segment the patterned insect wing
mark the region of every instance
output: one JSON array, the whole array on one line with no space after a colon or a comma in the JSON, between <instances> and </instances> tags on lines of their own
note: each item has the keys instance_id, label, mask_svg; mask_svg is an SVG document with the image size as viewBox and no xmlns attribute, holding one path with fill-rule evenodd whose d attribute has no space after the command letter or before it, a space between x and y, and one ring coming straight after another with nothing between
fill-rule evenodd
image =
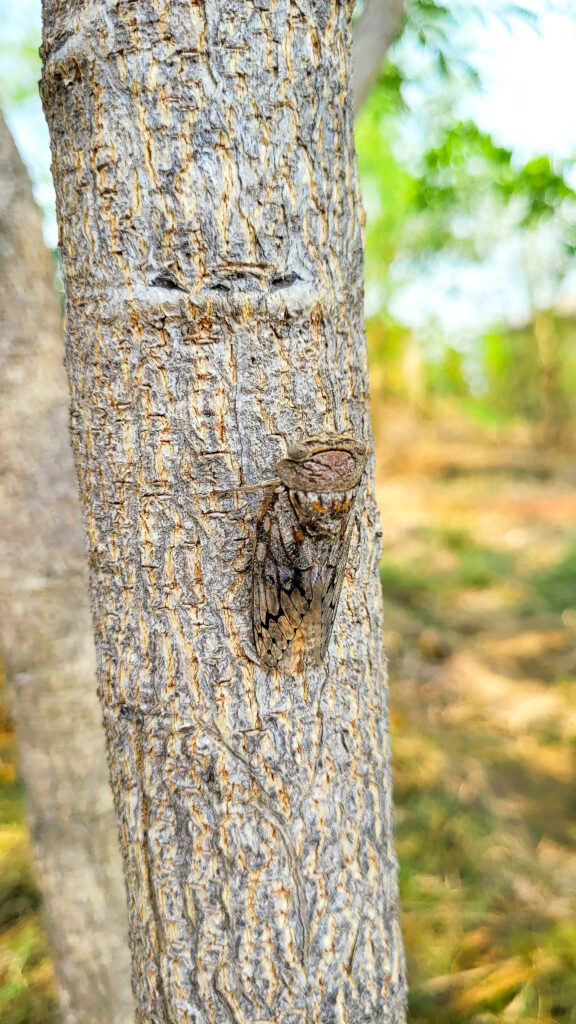
<instances>
[{"instance_id":1,"label":"patterned insect wing","mask_svg":"<svg viewBox=\"0 0 576 1024\"><path fill-rule=\"evenodd\" d=\"M270 667L277 665L283 658L310 610L313 598L314 551L309 538L304 534L285 488L281 485L270 490L265 499L257 522L254 547L252 590L254 643L259 656L263 663Z\"/></svg>"},{"instance_id":2,"label":"patterned insect wing","mask_svg":"<svg viewBox=\"0 0 576 1024\"><path fill-rule=\"evenodd\" d=\"M347 515L343 522L343 533L333 545L326 563L321 600L321 623L320 634L313 648L313 659L315 664L321 664L325 657L334 625L346 568L352 535L353 518L351 514L354 502L352 502Z\"/></svg>"},{"instance_id":3,"label":"patterned insect wing","mask_svg":"<svg viewBox=\"0 0 576 1024\"><path fill-rule=\"evenodd\" d=\"M300 632L304 633L307 648L314 664L320 664L325 656L334 623L344 576L352 532L352 513L365 461L365 449L351 438L334 436L326 438L309 438L290 449L287 458L277 465L281 480L268 491L258 518L254 541L252 595L254 640L259 657L266 666L273 667L280 663Z\"/></svg>"}]
</instances>

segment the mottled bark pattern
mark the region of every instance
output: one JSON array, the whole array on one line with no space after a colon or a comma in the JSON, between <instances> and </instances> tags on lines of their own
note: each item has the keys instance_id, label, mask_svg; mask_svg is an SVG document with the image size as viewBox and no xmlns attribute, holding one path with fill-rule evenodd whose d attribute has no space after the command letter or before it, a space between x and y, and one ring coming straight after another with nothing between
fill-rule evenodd
<instances>
[{"instance_id":1,"label":"mottled bark pattern","mask_svg":"<svg viewBox=\"0 0 576 1024\"><path fill-rule=\"evenodd\" d=\"M124 846L139 1020L148 1024L330 1024L402 1024L404 989L397 907L387 726L382 704L383 673L376 509L370 480L332 644L323 667L289 675L258 665L250 635L250 567L253 530L261 494L212 492L268 480L289 442L327 430L368 440L366 351L362 331L362 254L348 81L350 4L337 0L140 0L106 0L93 4L45 0L43 100L51 129L67 306L67 363L71 383L73 437L86 515L101 689L114 787Z\"/></svg>"}]
</instances>

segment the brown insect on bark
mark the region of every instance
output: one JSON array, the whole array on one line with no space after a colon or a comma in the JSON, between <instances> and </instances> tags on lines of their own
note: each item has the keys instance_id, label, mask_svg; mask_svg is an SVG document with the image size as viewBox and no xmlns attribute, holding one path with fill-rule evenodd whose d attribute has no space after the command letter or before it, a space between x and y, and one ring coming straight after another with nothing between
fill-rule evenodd
<instances>
[{"instance_id":1,"label":"brown insect on bark","mask_svg":"<svg viewBox=\"0 0 576 1024\"><path fill-rule=\"evenodd\" d=\"M334 623L352 535L353 511L365 465L367 453L365 445L348 435L324 435L305 439L289 447L285 458L279 461L276 468L279 478L268 487L257 521L254 542L252 571L252 608L254 641L259 658L266 667L277 667L300 635L313 664L320 665L325 656Z\"/></svg>"}]
</instances>

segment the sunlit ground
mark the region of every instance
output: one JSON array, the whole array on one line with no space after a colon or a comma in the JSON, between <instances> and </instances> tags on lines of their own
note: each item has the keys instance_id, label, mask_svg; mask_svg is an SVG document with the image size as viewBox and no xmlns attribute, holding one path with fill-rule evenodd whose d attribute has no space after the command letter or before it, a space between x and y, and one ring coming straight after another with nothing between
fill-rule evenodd
<instances>
[{"instance_id":1,"label":"sunlit ground","mask_svg":"<svg viewBox=\"0 0 576 1024\"><path fill-rule=\"evenodd\" d=\"M396 778L397 845L401 866L403 921L411 989L410 1024L486 1024L493 1021L568 1024L576 1020L576 714L576 458L537 450L521 429L502 432L477 426L449 407L437 420L418 426L401 408L378 418L379 490L385 548L382 569L391 678L391 709Z\"/></svg>"},{"instance_id":2,"label":"sunlit ground","mask_svg":"<svg viewBox=\"0 0 576 1024\"><path fill-rule=\"evenodd\" d=\"M452 405L440 406L435 419L415 418L403 407L374 410L379 464L378 489L385 543L382 577L387 615L386 642L390 658L392 727L396 775L397 843L401 867L403 918L411 990L410 1024L487 1024L491 1022L576 1023L576 789L574 782L576 738L576 457L536 449L524 428L480 427ZM4 718L0 743L0 1018L4 1024L49 1024L56 1020L51 971L29 861L20 787L15 777L15 748L8 721Z\"/></svg>"}]
</instances>

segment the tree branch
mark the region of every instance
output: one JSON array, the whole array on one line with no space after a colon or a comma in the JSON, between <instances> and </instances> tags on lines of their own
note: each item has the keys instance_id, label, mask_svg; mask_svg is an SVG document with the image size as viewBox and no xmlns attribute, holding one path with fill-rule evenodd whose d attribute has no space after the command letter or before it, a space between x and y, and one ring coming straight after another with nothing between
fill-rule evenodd
<instances>
[{"instance_id":1,"label":"tree branch","mask_svg":"<svg viewBox=\"0 0 576 1024\"><path fill-rule=\"evenodd\" d=\"M367 0L364 12L355 29L352 50L354 111L357 115L366 101L381 68L388 49L395 39L402 24L405 6L404 0Z\"/></svg>"}]
</instances>

